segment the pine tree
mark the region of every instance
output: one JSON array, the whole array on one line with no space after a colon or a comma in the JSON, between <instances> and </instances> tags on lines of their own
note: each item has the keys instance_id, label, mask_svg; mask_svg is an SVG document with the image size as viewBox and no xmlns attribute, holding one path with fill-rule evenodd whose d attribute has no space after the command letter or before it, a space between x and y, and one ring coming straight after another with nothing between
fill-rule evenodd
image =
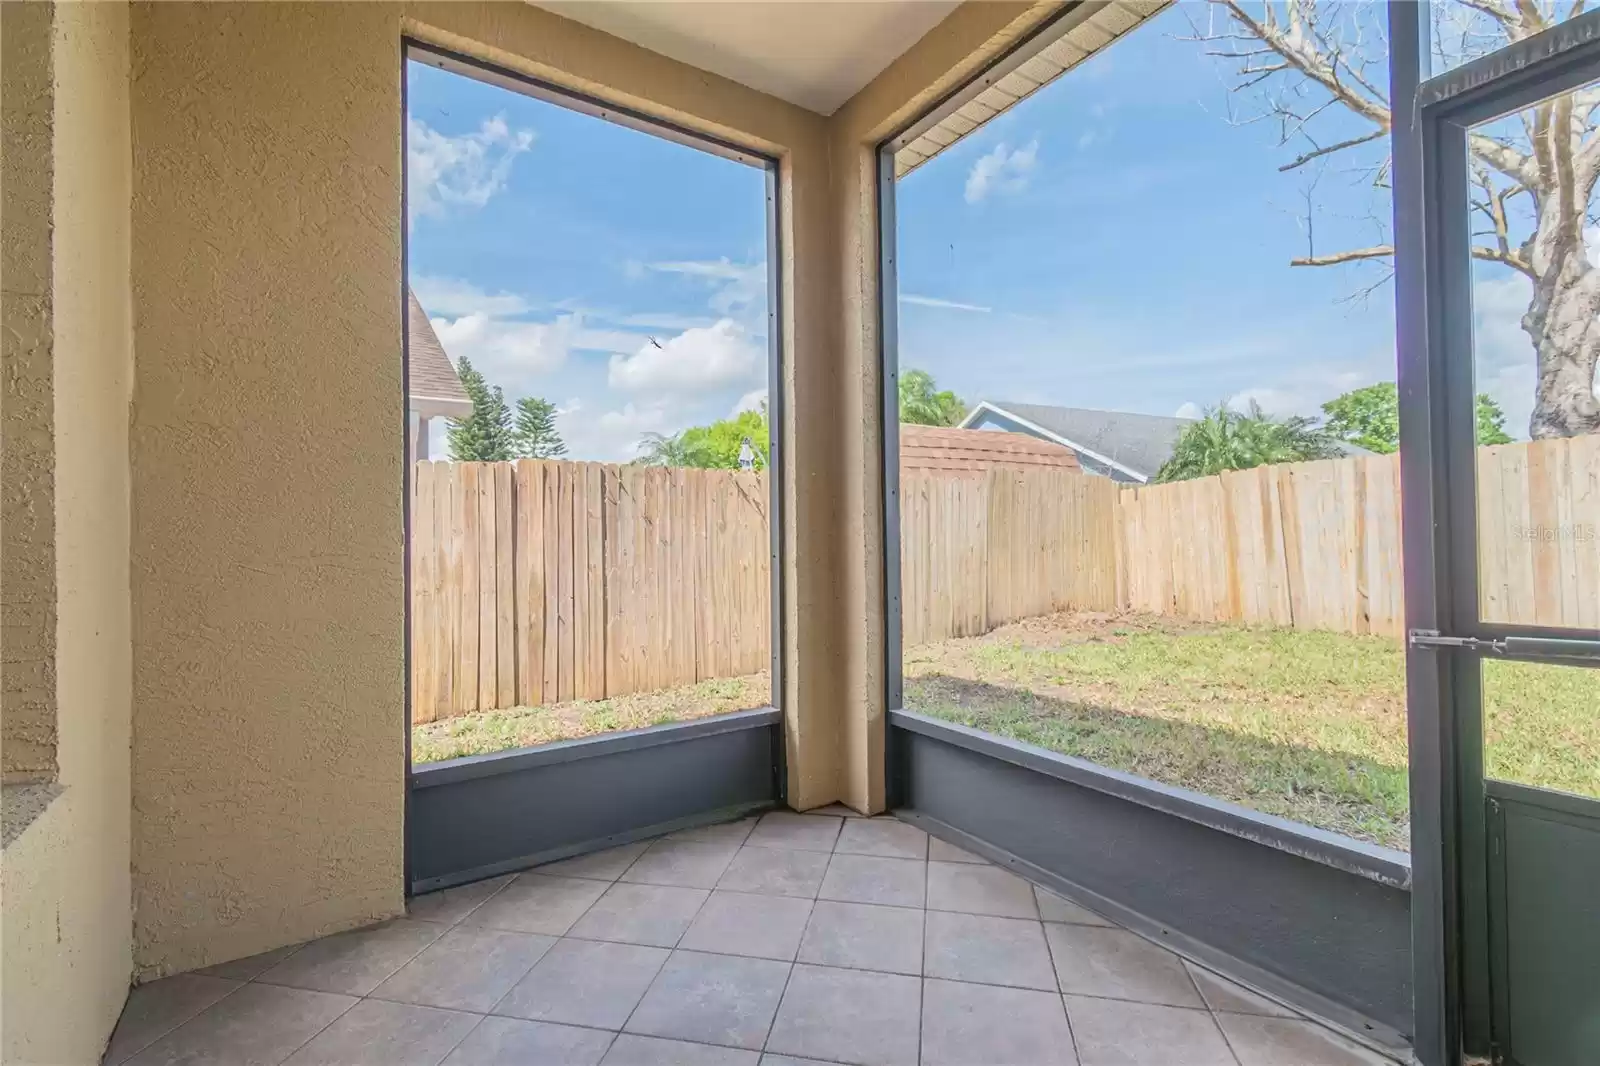
<instances>
[{"instance_id":1,"label":"pine tree","mask_svg":"<svg viewBox=\"0 0 1600 1066\"><path fill-rule=\"evenodd\" d=\"M501 461L513 458L513 434L512 417L500 386L490 387L480 373L474 369L466 358L461 358L458 368L458 375L473 405L473 412L465 420L449 419L448 442L450 457L456 461Z\"/></svg>"},{"instance_id":2,"label":"pine tree","mask_svg":"<svg viewBox=\"0 0 1600 1066\"><path fill-rule=\"evenodd\" d=\"M513 431L515 452L520 457L535 459L555 459L566 455L567 449L555 426L555 405L550 401L537 397L526 397L517 401L517 413L515 427Z\"/></svg>"}]
</instances>

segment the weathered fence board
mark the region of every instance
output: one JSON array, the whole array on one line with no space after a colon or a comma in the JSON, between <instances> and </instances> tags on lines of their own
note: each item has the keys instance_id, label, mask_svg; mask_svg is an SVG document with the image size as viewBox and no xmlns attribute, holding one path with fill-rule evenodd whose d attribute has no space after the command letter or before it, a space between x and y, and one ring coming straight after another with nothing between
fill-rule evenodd
<instances>
[{"instance_id":1,"label":"weathered fence board","mask_svg":"<svg viewBox=\"0 0 1600 1066\"><path fill-rule=\"evenodd\" d=\"M613 696L760 672L769 666L770 600L766 481L760 473L653 468L520 459L510 463L418 463L412 487L412 622L413 720L420 723L479 710Z\"/></svg>"},{"instance_id":2,"label":"weathered fence board","mask_svg":"<svg viewBox=\"0 0 1600 1066\"><path fill-rule=\"evenodd\" d=\"M522 460L503 464L419 463L412 483L412 665L416 722L479 710L613 696L759 672L769 666L770 599L767 480L759 473ZM1265 467L1176 483L1129 488L1073 471L914 471L901 477L902 626L906 646L987 632L1003 623L1060 610L1132 610L1210 621L1233 621L1397 636L1403 628L1399 467L1395 456L1362 457ZM1600 629L1600 435L1479 449L1480 586L1483 615L1487 620Z\"/></svg>"}]
</instances>

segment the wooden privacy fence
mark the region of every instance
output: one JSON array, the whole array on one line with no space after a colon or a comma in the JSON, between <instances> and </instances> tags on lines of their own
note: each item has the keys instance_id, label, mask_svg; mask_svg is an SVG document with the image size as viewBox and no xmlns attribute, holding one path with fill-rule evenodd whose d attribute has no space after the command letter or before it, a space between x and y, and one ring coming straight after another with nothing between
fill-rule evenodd
<instances>
[{"instance_id":1,"label":"wooden privacy fence","mask_svg":"<svg viewBox=\"0 0 1600 1066\"><path fill-rule=\"evenodd\" d=\"M521 460L511 463L417 463L412 488L412 717L417 723L482 710L621 695L758 672L769 665L770 621L769 551L765 478L758 473Z\"/></svg>"},{"instance_id":2,"label":"wooden privacy fence","mask_svg":"<svg viewBox=\"0 0 1600 1066\"><path fill-rule=\"evenodd\" d=\"M770 600L766 481L761 473L526 461L511 463L419 463L413 485L412 715L418 722L479 710L621 695L761 671L769 666ZM906 471L901 478L902 637L907 645L981 634L1007 622L1060 610L1133 610L1207 621L1233 621L1398 636L1403 629L1399 473L1395 455L1270 466L1171 484L1126 488L1096 476L1059 470ZM1600 436L1479 448L1479 569L1485 618L1492 621L1600 628Z\"/></svg>"},{"instance_id":3,"label":"wooden privacy fence","mask_svg":"<svg viewBox=\"0 0 1600 1066\"><path fill-rule=\"evenodd\" d=\"M1183 482L1125 489L1119 501L1123 545L1118 580L1122 603L1130 609L1204 620L1226 620L1399 636L1404 623L1398 456L1373 456L1263 467ZM1478 448L1479 596L1485 620L1600 629L1600 434L1572 438Z\"/></svg>"},{"instance_id":4,"label":"wooden privacy fence","mask_svg":"<svg viewBox=\"0 0 1600 1066\"><path fill-rule=\"evenodd\" d=\"M970 474L928 473L903 474L900 484L902 639L908 645L982 633L1010 621L1066 609L1112 610L1118 605L1116 575L1118 485L1108 479L1067 471L990 471Z\"/></svg>"},{"instance_id":5,"label":"wooden privacy fence","mask_svg":"<svg viewBox=\"0 0 1600 1066\"><path fill-rule=\"evenodd\" d=\"M1123 553L1119 576L1123 604L1130 609L1200 620L1227 620L1362 633L1399 633L1402 625L1398 464L1394 456L1365 456L1345 459L1261 467L1175 483L1126 489L1120 501Z\"/></svg>"}]
</instances>

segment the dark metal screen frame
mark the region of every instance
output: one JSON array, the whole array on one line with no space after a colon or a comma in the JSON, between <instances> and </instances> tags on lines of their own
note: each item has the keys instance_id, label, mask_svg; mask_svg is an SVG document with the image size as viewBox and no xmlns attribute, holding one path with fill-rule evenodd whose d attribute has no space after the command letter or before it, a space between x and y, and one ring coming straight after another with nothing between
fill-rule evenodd
<instances>
[{"instance_id":1,"label":"dark metal screen frame","mask_svg":"<svg viewBox=\"0 0 1600 1066\"><path fill-rule=\"evenodd\" d=\"M401 126L401 281L398 303L399 322L405 323L409 270L408 164L409 64L414 61L759 169L765 173L768 364L768 489L771 681L768 707L578 742L584 758L602 758L647 747L692 742L738 730L774 727L770 749L773 801L783 802L787 791L784 731L785 592L783 561L786 557L784 439L787 426L784 373L787 361L783 338L783 228L780 159L774 155L691 129L658 116L516 72L406 34L400 46ZM407 896L414 892L413 793L420 773L428 788L458 776L487 777L497 773L525 773L541 764L567 762L574 756L551 752L561 744L515 750L418 769L411 760L411 474L409 461L403 474L404 699L401 710L404 743L402 875ZM401 432L409 439L409 357L407 331L402 328ZM463 879L433 877L422 888L437 888Z\"/></svg>"},{"instance_id":2,"label":"dark metal screen frame","mask_svg":"<svg viewBox=\"0 0 1600 1066\"><path fill-rule=\"evenodd\" d=\"M899 710L903 704L903 648L900 507L897 214L893 142L884 142L876 151L876 195L879 247L878 321L883 507L883 543L885 611L885 684L886 710ZM891 807L894 803L894 757L886 737L886 786Z\"/></svg>"},{"instance_id":3,"label":"dark metal screen frame","mask_svg":"<svg viewBox=\"0 0 1600 1066\"><path fill-rule=\"evenodd\" d=\"M1487 623L1480 618L1471 298L1472 281L1466 165L1468 129L1594 80L1600 73L1600 13L1589 13L1431 79L1425 77L1431 42L1427 5L1393 0L1389 5L1396 267L1396 317L1400 404L1406 628L1482 638L1584 636L1583 631ZM1496 991L1491 987L1492 957L1487 823L1483 789L1481 660L1464 652L1407 647L1407 677L1414 885L1413 940L1417 1058L1430 1066L1490 1053ZM1560 662L1552 656L1518 655L1529 662Z\"/></svg>"}]
</instances>

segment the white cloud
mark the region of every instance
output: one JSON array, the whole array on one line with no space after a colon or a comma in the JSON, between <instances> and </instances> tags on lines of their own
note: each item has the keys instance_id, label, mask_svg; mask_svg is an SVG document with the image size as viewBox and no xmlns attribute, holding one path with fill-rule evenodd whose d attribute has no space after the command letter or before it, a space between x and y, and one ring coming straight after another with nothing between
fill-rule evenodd
<instances>
[{"instance_id":1,"label":"white cloud","mask_svg":"<svg viewBox=\"0 0 1600 1066\"><path fill-rule=\"evenodd\" d=\"M504 292L489 294L466 281L452 278L420 275L411 279L411 288L422 305L430 314L452 318L476 314L492 317L514 316L528 311L528 304L522 297Z\"/></svg>"},{"instance_id":2,"label":"white cloud","mask_svg":"<svg viewBox=\"0 0 1600 1066\"><path fill-rule=\"evenodd\" d=\"M716 318L703 315L689 315L673 312L645 312L627 314L614 320L621 326L633 328L654 328L679 331L697 327L709 326L715 323Z\"/></svg>"},{"instance_id":3,"label":"white cloud","mask_svg":"<svg viewBox=\"0 0 1600 1066\"><path fill-rule=\"evenodd\" d=\"M730 411L727 417L731 419L747 411L760 411L767 402L769 393L766 387L749 391L741 396Z\"/></svg>"},{"instance_id":4,"label":"white cloud","mask_svg":"<svg viewBox=\"0 0 1600 1066\"><path fill-rule=\"evenodd\" d=\"M631 356L613 356L608 366L608 383L611 387L636 392L662 391L679 393L751 383L760 380L764 367L761 350L742 327L728 317L709 327L691 328L661 344L647 343Z\"/></svg>"},{"instance_id":5,"label":"white cloud","mask_svg":"<svg viewBox=\"0 0 1600 1066\"><path fill-rule=\"evenodd\" d=\"M574 329L570 341L570 349L578 351L612 353L624 355L634 351L648 339L648 334L633 330L590 327L584 324L587 320L587 312L577 313L578 328Z\"/></svg>"},{"instance_id":6,"label":"white cloud","mask_svg":"<svg viewBox=\"0 0 1600 1066\"><path fill-rule=\"evenodd\" d=\"M902 294L898 297L901 303L930 307L978 313L990 313L992 308L984 306L915 294Z\"/></svg>"},{"instance_id":7,"label":"white cloud","mask_svg":"<svg viewBox=\"0 0 1600 1066\"><path fill-rule=\"evenodd\" d=\"M1253 404L1259 406L1263 412L1276 418L1282 418L1298 415L1317 417L1320 413L1320 401L1331 398L1338 393L1314 396L1300 389L1259 386L1242 390L1229 397L1225 404L1229 409L1238 412L1248 412Z\"/></svg>"},{"instance_id":8,"label":"white cloud","mask_svg":"<svg viewBox=\"0 0 1600 1066\"><path fill-rule=\"evenodd\" d=\"M450 206L481 208L506 185L515 158L529 149L535 137L532 130L511 130L501 115L485 120L476 131L453 136L435 130L418 118L407 119L409 206L414 215L443 216Z\"/></svg>"},{"instance_id":9,"label":"white cloud","mask_svg":"<svg viewBox=\"0 0 1600 1066\"><path fill-rule=\"evenodd\" d=\"M1366 367L1309 364L1295 369L1273 384L1263 384L1240 389L1224 399L1222 405L1233 412L1246 413L1254 403L1267 415L1276 418L1298 416L1322 418L1321 404L1351 389L1374 383L1374 371ZM1182 403L1174 412L1174 417L1198 419L1217 401L1208 400L1203 402L1189 401Z\"/></svg>"},{"instance_id":10,"label":"white cloud","mask_svg":"<svg viewBox=\"0 0 1600 1066\"><path fill-rule=\"evenodd\" d=\"M473 313L453 319L435 318L431 321L442 345L454 362L466 357L492 383L502 385L510 395L526 395L533 391L529 386L531 377L559 368L564 362L578 335L581 322L577 315L563 316L550 323L508 321L494 318L482 313Z\"/></svg>"},{"instance_id":11,"label":"white cloud","mask_svg":"<svg viewBox=\"0 0 1600 1066\"><path fill-rule=\"evenodd\" d=\"M1520 326L1521 316L1527 311L1532 294L1530 281L1522 275L1508 271L1505 275L1477 281L1473 290L1473 356L1477 391L1487 393L1500 405L1506 416L1506 429L1513 437L1526 439L1537 385L1535 353L1531 340Z\"/></svg>"},{"instance_id":12,"label":"white cloud","mask_svg":"<svg viewBox=\"0 0 1600 1066\"><path fill-rule=\"evenodd\" d=\"M732 263L726 256L717 260L705 261L668 261L649 264L649 269L659 272L673 273L726 280L738 279L747 275L753 266Z\"/></svg>"},{"instance_id":13,"label":"white cloud","mask_svg":"<svg viewBox=\"0 0 1600 1066\"><path fill-rule=\"evenodd\" d=\"M510 397L539 394L542 384L540 377L563 367L572 351L614 353L618 358L636 350L645 339L639 332L589 327L584 313L577 310L543 323L508 319L482 312L430 319L444 349L455 363L465 356L493 384L501 385Z\"/></svg>"},{"instance_id":14,"label":"white cloud","mask_svg":"<svg viewBox=\"0 0 1600 1066\"><path fill-rule=\"evenodd\" d=\"M707 303L717 315L737 317L764 302L767 288L767 269L765 261L747 264L735 263L724 257L716 260L704 261L673 261L648 264L648 269L655 272L676 274L704 279L715 287Z\"/></svg>"},{"instance_id":15,"label":"white cloud","mask_svg":"<svg viewBox=\"0 0 1600 1066\"><path fill-rule=\"evenodd\" d=\"M1024 190L1035 168L1039 141L1035 138L1025 146L1012 151L1004 141L975 162L967 178L964 195L967 203L980 203L992 192L1012 194Z\"/></svg>"},{"instance_id":16,"label":"white cloud","mask_svg":"<svg viewBox=\"0 0 1600 1066\"><path fill-rule=\"evenodd\" d=\"M556 421L558 429L568 446L570 455L593 461L625 462L638 457L640 440L648 433L670 434L682 427L671 418L665 404L655 403L640 405L629 403L619 409L606 411L594 418L581 414L581 405L574 401L557 412Z\"/></svg>"}]
</instances>

